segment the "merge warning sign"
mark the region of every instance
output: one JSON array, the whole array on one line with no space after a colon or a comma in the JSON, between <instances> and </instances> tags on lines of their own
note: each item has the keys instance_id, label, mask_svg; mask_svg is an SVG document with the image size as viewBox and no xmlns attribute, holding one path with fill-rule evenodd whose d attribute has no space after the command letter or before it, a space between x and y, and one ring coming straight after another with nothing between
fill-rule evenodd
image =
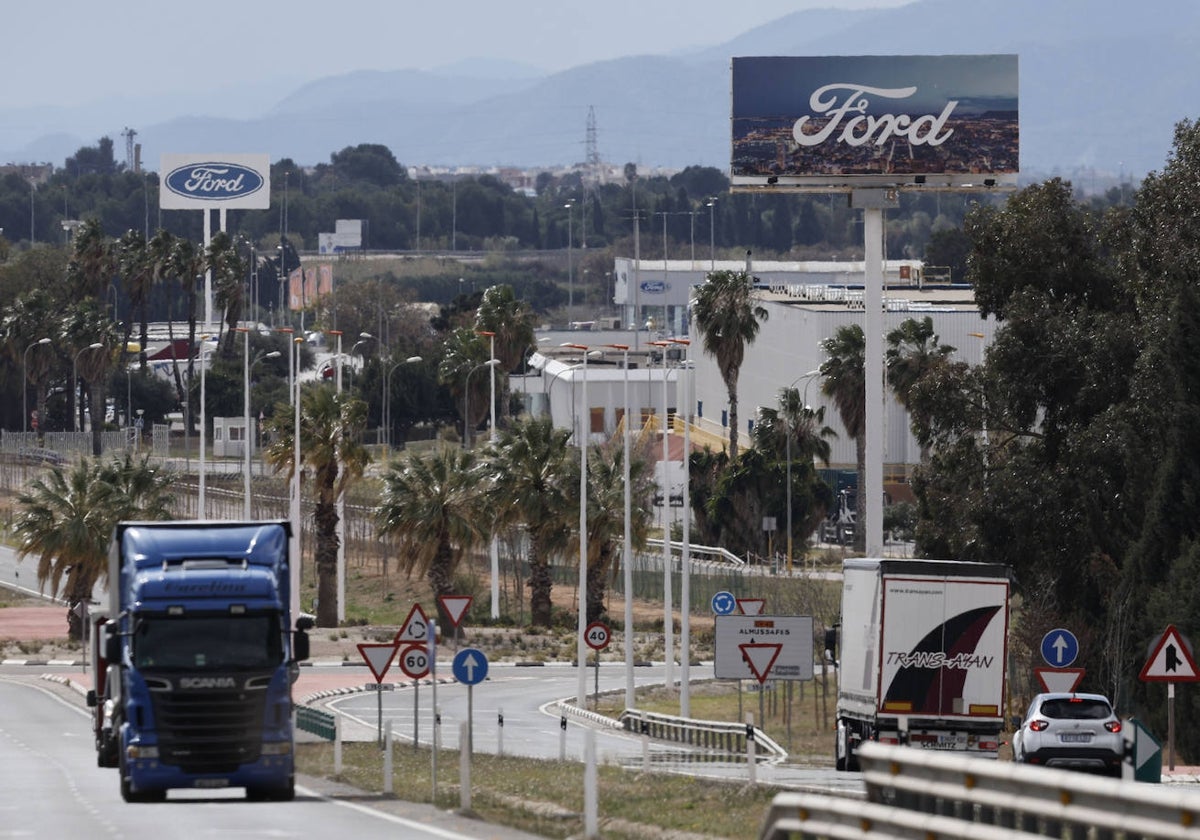
<instances>
[{"instance_id":1,"label":"merge warning sign","mask_svg":"<svg viewBox=\"0 0 1200 840\"><path fill-rule=\"evenodd\" d=\"M743 679L763 681L768 678L786 680L813 680L814 656L813 621L811 616L728 615L714 617L715 629L714 676L719 679ZM779 651L770 664L768 674L756 673L754 652L764 645L779 645Z\"/></svg>"}]
</instances>

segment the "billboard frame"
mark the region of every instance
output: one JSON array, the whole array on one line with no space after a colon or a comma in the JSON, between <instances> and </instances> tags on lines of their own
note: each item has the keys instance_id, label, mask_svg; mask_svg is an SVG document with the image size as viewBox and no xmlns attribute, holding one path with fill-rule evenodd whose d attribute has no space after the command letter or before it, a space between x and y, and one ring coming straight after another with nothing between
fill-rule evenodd
<instances>
[{"instance_id":1,"label":"billboard frame","mask_svg":"<svg viewBox=\"0 0 1200 840\"><path fill-rule=\"evenodd\" d=\"M1018 56L1008 54L975 56L799 56L735 57L731 59L730 180L732 192L848 193L860 189L963 191L1008 191L1016 189L1019 170ZM956 131L962 138L949 143Z\"/></svg>"}]
</instances>

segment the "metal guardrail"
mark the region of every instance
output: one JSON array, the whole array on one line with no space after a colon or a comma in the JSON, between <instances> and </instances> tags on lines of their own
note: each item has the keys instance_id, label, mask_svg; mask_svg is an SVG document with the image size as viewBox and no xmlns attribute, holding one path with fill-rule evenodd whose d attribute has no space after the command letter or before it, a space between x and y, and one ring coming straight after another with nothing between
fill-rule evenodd
<instances>
[{"instance_id":1,"label":"metal guardrail","mask_svg":"<svg viewBox=\"0 0 1200 840\"><path fill-rule=\"evenodd\" d=\"M744 754L747 750L747 739L752 737L757 749L768 753L768 760L785 759L788 753L760 729L750 724L740 724L723 721L709 721L680 717L628 708L620 717L620 722L625 730L638 734L645 734L654 739L669 741L731 754Z\"/></svg>"},{"instance_id":2,"label":"metal guardrail","mask_svg":"<svg viewBox=\"0 0 1200 840\"><path fill-rule=\"evenodd\" d=\"M880 838L1011 838L1052 837L1139 840L1177 840L1200 837L1200 791L1161 787L1061 770L867 742L857 752L867 791L867 802L847 802L828 795L790 793L777 795L758 835L764 840L787 837Z\"/></svg>"},{"instance_id":3,"label":"metal guardrail","mask_svg":"<svg viewBox=\"0 0 1200 840\"><path fill-rule=\"evenodd\" d=\"M826 795L788 792L775 795L759 835L760 840L788 840L792 838L833 838L837 840L866 840L870 838L900 838L904 840L1013 840L1033 836L1007 829L973 823L953 818L903 810L879 804Z\"/></svg>"},{"instance_id":4,"label":"metal guardrail","mask_svg":"<svg viewBox=\"0 0 1200 840\"><path fill-rule=\"evenodd\" d=\"M715 547L692 544L688 547L690 562L694 563L703 562L709 562L723 564L736 568L744 567L747 563L744 559L721 547ZM651 555L655 554L662 555L663 543L662 538L648 538L646 542L645 552ZM671 541L672 562L679 562L677 556L682 557L683 543L679 541Z\"/></svg>"},{"instance_id":5,"label":"metal guardrail","mask_svg":"<svg viewBox=\"0 0 1200 840\"><path fill-rule=\"evenodd\" d=\"M297 729L311 733L325 740L332 741L336 740L336 719L334 715L309 706L300 705L296 706L296 725Z\"/></svg>"}]
</instances>

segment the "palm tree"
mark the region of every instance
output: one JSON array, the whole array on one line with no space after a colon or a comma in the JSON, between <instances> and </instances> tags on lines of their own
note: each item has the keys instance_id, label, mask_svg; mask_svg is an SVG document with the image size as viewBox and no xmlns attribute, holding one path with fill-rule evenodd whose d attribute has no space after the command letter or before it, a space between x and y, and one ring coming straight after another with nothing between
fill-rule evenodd
<instances>
[{"instance_id":1,"label":"palm tree","mask_svg":"<svg viewBox=\"0 0 1200 840\"><path fill-rule=\"evenodd\" d=\"M465 443L470 436L469 430L476 427L489 410L490 384L485 376L470 377L471 372L488 361L488 344L470 328L463 327L453 331L447 339L444 348L444 354L438 368L438 382L448 387L463 416L463 439ZM464 416L469 409L471 417Z\"/></svg>"},{"instance_id":2,"label":"palm tree","mask_svg":"<svg viewBox=\"0 0 1200 840\"><path fill-rule=\"evenodd\" d=\"M586 618L589 623L602 617L607 594L608 581L621 570L622 546L624 538L624 446L618 439L603 446L593 446L588 459L588 508L587 512L588 550L586 581ZM655 488L653 472L650 461L634 452L630 457L631 507L631 546L638 548L645 546L652 520L650 501ZM568 461L572 468L565 477L568 487L574 488L574 498L569 501L572 510L578 510L578 460ZM578 536L576 528L574 551L578 555Z\"/></svg>"},{"instance_id":3,"label":"palm tree","mask_svg":"<svg viewBox=\"0 0 1200 840\"><path fill-rule=\"evenodd\" d=\"M204 254L191 240L177 239L172 242L169 259L170 270L178 282L187 309L187 389L191 387L196 378L196 315L198 286L204 270ZM185 402L187 409L186 428L192 428L193 400L187 400L187 391L178 380L180 374L176 373L176 385L180 390L180 401Z\"/></svg>"},{"instance_id":4,"label":"palm tree","mask_svg":"<svg viewBox=\"0 0 1200 840\"><path fill-rule=\"evenodd\" d=\"M316 535L315 562L318 584L317 625L323 627L337 627L338 615L337 587L338 523L337 502L350 484L362 477L371 457L360 441L366 422L366 404L346 393L337 394L332 384L322 383L301 392L300 448L302 464L308 465L316 495L314 521ZM276 472L287 467L289 478L299 465L293 463L294 437L292 414L286 406L279 406L267 425L274 439L264 455Z\"/></svg>"},{"instance_id":5,"label":"palm tree","mask_svg":"<svg viewBox=\"0 0 1200 840\"><path fill-rule=\"evenodd\" d=\"M246 302L245 285L245 265L235 243L227 233L219 232L212 237L205 258L205 264L211 273L216 306L224 313L221 329L228 328L228 340L225 346L226 353L232 353L236 327L241 319Z\"/></svg>"},{"instance_id":6,"label":"palm tree","mask_svg":"<svg viewBox=\"0 0 1200 840\"><path fill-rule=\"evenodd\" d=\"M400 567L408 574L425 574L438 601L439 614L442 596L453 594L453 577L465 553L485 539L486 528L480 513L484 508L485 482L479 477L477 460L473 453L454 448L393 463L383 477L384 489L376 514L380 534L396 537ZM440 615L439 620L443 627L450 627L449 616Z\"/></svg>"},{"instance_id":7,"label":"palm tree","mask_svg":"<svg viewBox=\"0 0 1200 840\"><path fill-rule=\"evenodd\" d=\"M528 302L517 298L510 285L492 286L484 291L480 305L476 313L475 330L493 333L494 351L501 364L497 371L499 408L503 423L507 423L509 415L509 400L502 395L507 393L508 374L518 368L524 360L526 351L535 342L534 323L534 313Z\"/></svg>"},{"instance_id":8,"label":"palm tree","mask_svg":"<svg viewBox=\"0 0 1200 840\"><path fill-rule=\"evenodd\" d=\"M855 441L858 490L856 494L856 514L855 533L856 545L862 540L865 515L866 489L865 473L866 455L865 420L866 399L865 384L865 339L862 327L856 323L839 327L833 336L821 343L827 358L820 368L823 379L821 387L822 393L831 398L846 431Z\"/></svg>"},{"instance_id":9,"label":"palm tree","mask_svg":"<svg viewBox=\"0 0 1200 840\"><path fill-rule=\"evenodd\" d=\"M568 473L570 431L555 428L548 418L519 420L501 433L493 459L492 505L497 527L508 525L524 525L528 539L527 559L530 570L530 594L531 624L543 627L550 626L552 616L550 560L555 553L566 550L578 505L576 488L574 510L571 505L572 489L578 487L578 471L573 483Z\"/></svg>"},{"instance_id":10,"label":"palm tree","mask_svg":"<svg viewBox=\"0 0 1200 840\"><path fill-rule=\"evenodd\" d=\"M788 465L795 465L790 469L793 540L797 524L803 528L802 538L806 538L817 526L821 517L816 507L809 502L815 497L821 508L827 509L832 502L832 495L816 476L812 463L818 460L828 466L831 449L830 439L837 433L824 422L824 406L814 409L804 404L797 388L787 387L779 390L777 408L764 408L754 429L755 447L771 453L775 459L784 459L784 510L787 517L787 497ZM794 515L799 508L800 518Z\"/></svg>"},{"instance_id":11,"label":"palm tree","mask_svg":"<svg viewBox=\"0 0 1200 840\"><path fill-rule=\"evenodd\" d=\"M176 276L175 253L176 239L166 230L159 230L147 245L148 257L151 267L154 285L164 286ZM182 403L186 401L186 391L182 379L177 358L172 358L172 374L178 400ZM168 338L172 348L175 346L173 325L174 295L167 295L167 314Z\"/></svg>"},{"instance_id":12,"label":"palm tree","mask_svg":"<svg viewBox=\"0 0 1200 840\"><path fill-rule=\"evenodd\" d=\"M932 317L926 316L923 320L907 319L897 328L887 334L886 368L888 379L898 400L910 414L914 413L915 407L909 396L917 382L928 373L944 366L956 349L951 345L939 343L938 337L934 331ZM923 463L928 459L929 447L922 444L921 459ZM928 416L914 418L914 422L928 423Z\"/></svg>"},{"instance_id":13,"label":"palm tree","mask_svg":"<svg viewBox=\"0 0 1200 840\"><path fill-rule=\"evenodd\" d=\"M112 240L105 236L98 220L92 217L84 221L75 232L72 256L68 265L67 276L72 289L73 298L77 300L89 297L104 300L108 286L116 272L117 266L116 249Z\"/></svg>"},{"instance_id":14,"label":"palm tree","mask_svg":"<svg viewBox=\"0 0 1200 840\"><path fill-rule=\"evenodd\" d=\"M746 346L755 340L762 322L768 318L768 311L754 300L754 278L744 271L718 271L709 274L705 283L697 288L693 314L694 322L702 335L704 351L715 357L726 390L729 409L729 454L731 462L736 461L738 452L738 405L737 386Z\"/></svg>"},{"instance_id":15,"label":"palm tree","mask_svg":"<svg viewBox=\"0 0 1200 840\"><path fill-rule=\"evenodd\" d=\"M115 524L124 519L164 519L170 516L172 475L151 465L147 460L128 455L107 465L84 458L69 468L54 466L17 497L17 514L13 527L21 557L38 556L37 578L39 586L57 598L65 577L69 577L64 595L68 605L68 630L72 638L81 638L82 620L73 608L90 600L97 581L108 578L108 543Z\"/></svg>"},{"instance_id":16,"label":"palm tree","mask_svg":"<svg viewBox=\"0 0 1200 840\"><path fill-rule=\"evenodd\" d=\"M118 326L108 317L102 305L93 299L87 299L74 304L65 315L62 324L62 334L70 338L72 356L76 363L72 367L87 385L87 404L91 410L92 453L95 458L102 454L102 436L104 409L106 402L105 388L112 370L115 357L113 347L119 340ZM99 343L102 347L91 347ZM132 407L126 406L128 413Z\"/></svg>"},{"instance_id":17,"label":"palm tree","mask_svg":"<svg viewBox=\"0 0 1200 840\"><path fill-rule=\"evenodd\" d=\"M141 370L145 371L147 364L148 326L148 315L150 294L155 280L155 268L148 245L143 235L136 230L130 229L121 237L116 246L116 256L119 273L123 279L126 292L129 297L132 313L136 313L140 324L139 341L139 361ZM133 318L126 318L123 342L124 347L128 345L132 336Z\"/></svg>"},{"instance_id":18,"label":"palm tree","mask_svg":"<svg viewBox=\"0 0 1200 840\"><path fill-rule=\"evenodd\" d=\"M45 405L48 387L55 360L52 348L41 343L43 339L60 335L59 302L44 288L34 288L22 293L6 307L0 320L0 329L5 339L7 353L22 372L21 394L26 394L29 383L34 384L35 398L34 406L40 419L46 417ZM26 407L22 398L21 410L25 411ZM28 418L23 418L22 425L28 424Z\"/></svg>"}]
</instances>

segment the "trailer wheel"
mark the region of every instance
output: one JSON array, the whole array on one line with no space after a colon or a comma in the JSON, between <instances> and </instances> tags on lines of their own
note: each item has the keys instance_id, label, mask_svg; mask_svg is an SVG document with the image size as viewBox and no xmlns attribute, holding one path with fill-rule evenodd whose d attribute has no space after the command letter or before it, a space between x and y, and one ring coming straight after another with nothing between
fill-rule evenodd
<instances>
[{"instance_id":1,"label":"trailer wheel","mask_svg":"<svg viewBox=\"0 0 1200 840\"><path fill-rule=\"evenodd\" d=\"M839 720L837 724L835 738L835 768L837 772L847 772L849 759L849 746L848 729L844 721Z\"/></svg>"}]
</instances>

